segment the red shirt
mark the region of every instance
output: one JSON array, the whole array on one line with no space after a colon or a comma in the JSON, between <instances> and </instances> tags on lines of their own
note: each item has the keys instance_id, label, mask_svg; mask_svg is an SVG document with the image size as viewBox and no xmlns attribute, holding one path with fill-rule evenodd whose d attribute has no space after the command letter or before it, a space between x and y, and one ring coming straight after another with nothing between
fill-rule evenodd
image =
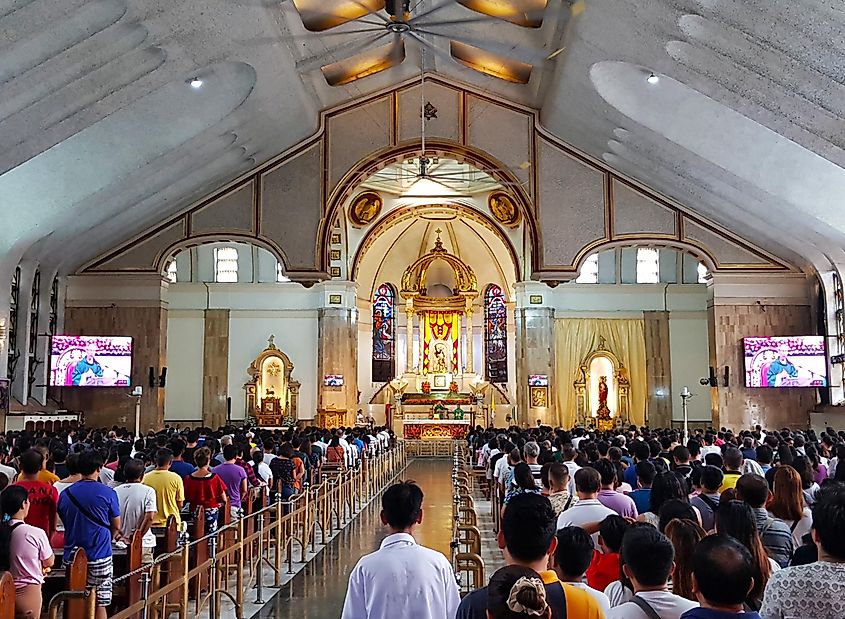
<instances>
[{"instance_id":1,"label":"red shirt","mask_svg":"<svg viewBox=\"0 0 845 619\"><path fill-rule=\"evenodd\" d=\"M219 508L221 504L221 497L226 495L227 491L227 487L221 478L213 472L210 477L198 478L191 475L186 476L183 480L185 493L185 500L194 507L201 506L206 509L215 508Z\"/></svg>"},{"instance_id":2,"label":"red shirt","mask_svg":"<svg viewBox=\"0 0 845 619\"><path fill-rule=\"evenodd\" d=\"M612 582L619 580L621 575L620 560L620 555L617 553L610 553L604 554L594 551L594 555L591 564L586 573L587 583L592 588L602 591Z\"/></svg>"},{"instance_id":3,"label":"red shirt","mask_svg":"<svg viewBox=\"0 0 845 619\"><path fill-rule=\"evenodd\" d=\"M25 520L26 524L37 527L45 531L48 537L53 533L59 495L57 491L52 485L39 481L20 481L14 484L23 487L27 490L30 504L29 512Z\"/></svg>"}]
</instances>

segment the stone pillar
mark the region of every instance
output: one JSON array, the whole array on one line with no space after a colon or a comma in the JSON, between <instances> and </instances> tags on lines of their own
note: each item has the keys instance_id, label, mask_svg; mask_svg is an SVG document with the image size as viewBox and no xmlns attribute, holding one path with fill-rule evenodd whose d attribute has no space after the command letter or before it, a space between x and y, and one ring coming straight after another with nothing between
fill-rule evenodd
<instances>
[{"instance_id":1,"label":"stone pillar","mask_svg":"<svg viewBox=\"0 0 845 619\"><path fill-rule=\"evenodd\" d=\"M166 363L167 321L167 303L165 299L168 283L158 274L99 274L68 277L64 330L67 334L131 336L133 340L133 357L132 384L144 387L141 402L141 431L164 427L164 389L148 386L148 367L154 367L157 374ZM130 389L96 389L50 388L50 397L65 404L66 409L83 411L88 426L110 426L115 424L132 428L134 424L134 400L126 396ZM169 388L180 388L169 383Z\"/></svg>"},{"instance_id":2,"label":"stone pillar","mask_svg":"<svg viewBox=\"0 0 845 619\"><path fill-rule=\"evenodd\" d=\"M541 419L543 423L555 425L559 422L555 404L554 394L559 379L554 374L555 359L554 354L554 309L546 304L549 289L544 285L533 282L520 282L515 285L516 307L515 311L516 371L515 381L518 407L515 423L534 425L536 419ZM539 408L531 407L528 376L533 374L547 375L549 380L547 406ZM534 296L535 303L530 302ZM559 388L567 388L564 384Z\"/></svg>"},{"instance_id":3,"label":"stone pillar","mask_svg":"<svg viewBox=\"0 0 845 619\"><path fill-rule=\"evenodd\" d=\"M471 306L467 308L465 317L466 325L466 339L467 347L466 370L467 373L474 373L473 330L473 311Z\"/></svg>"},{"instance_id":4,"label":"stone pillar","mask_svg":"<svg viewBox=\"0 0 845 619\"><path fill-rule=\"evenodd\" d=\"M212 428L217 428L226 424L227 420L227 402L229 386L228 379L229 341L230 309L208 309L203 311L204 319L203 363L202 412L203 424Z\"/></svg>"},{"instance_id":5,"label":"stone pillar","mask_svg":"<svg viewBox=\"0 0 845 619\"><path fill-rule=\"evenodd\" d=\"M669 312L663 311L644 311L644 339L645 343L647 380L646 389L647 396L646 415L646 423L651 427L670 427L672 420L672 412L671 399L672 393L669 318Z\"/></svg>"},{"instance_id":6,"label":"stone pillar","mask_svg":"<svg viewBox=\"0 0 845 619\"><path fill-rule=\"evenodd\" d=\"M323 306L319 311L318 344L318 378L319 392L318 405L321 408L333 407L348 410L347 423L352 423L359 405L358 379L358 329L357 325L358 313L356 306L357 284L349 282L326 282L324 286ZM344 383L342 387L326 387L323 382L323 375L343 375ZM304 419L308 416L308 411L300 411Z\"/></svg>"},{"instance_id":7,"label":"stone pillar","mask_svg":"<svg viewBox=\"0 0 845 619\"><path fill-rule=\"evenodd\" d=\"M743 337L808 335L816 333L813 308L812 280L803 274L739 275L714 273L708 285L708 305L711 364L715 367L718 386L711 389L714 427L724 426L736 430L759 424L769 428L794 427L806 427L809 413L816 405L817 391L809 388L779 389L745 388ZM729 367L729 383L724 385L725 367Z\"/></svg>"}]
</instances>

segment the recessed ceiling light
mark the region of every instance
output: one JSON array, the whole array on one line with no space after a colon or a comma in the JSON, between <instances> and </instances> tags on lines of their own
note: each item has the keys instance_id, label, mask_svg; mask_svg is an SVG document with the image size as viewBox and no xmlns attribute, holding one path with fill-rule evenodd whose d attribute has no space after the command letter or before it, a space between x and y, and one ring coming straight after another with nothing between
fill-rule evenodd
<instances>
[{"instance_id":1,"label":"recessed ceiling light","mask_svg":"<svg viewBox=\"0 0 845 619\"><path fill-rule=\"evenodd\" d=\"M655 73L651 72L647 79L647 82L652 85L654 85L658 83L660 78Z\"/></svg>"},{"instance_id":2,"label":"recessed ceiling light","mask_svg":"<svg viewBox=\"0 0 845 619\"><path fill-rule=\"evenodd\" d=\"M200 88L203 84L203 80L202 80L198 77L194 77L189 81L189 85L193 88L196 89Z\"/></svg>"}]
</instances>

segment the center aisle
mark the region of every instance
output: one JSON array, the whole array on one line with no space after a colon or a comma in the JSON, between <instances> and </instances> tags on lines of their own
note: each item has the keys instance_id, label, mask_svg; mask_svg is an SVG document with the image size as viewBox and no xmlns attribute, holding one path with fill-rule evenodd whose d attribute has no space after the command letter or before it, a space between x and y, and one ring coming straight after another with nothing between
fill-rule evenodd
<instances>
[{"instance_id":1,"label":"center aisle","mask_svg":"<svg viewBox=\"0 0 845 619\"><path fill-rule=\"evenodd\" d=\"M278 594L259 614L260 619L333 619L340 616L346 591L348 576L360 557L377 549L387 533L379 518L381 506L380 497L375 500L293 579L281 588ZM417 539L419 543L439 551L449 558L450 551L452 508L451 462L447 459L416 459L409 464L403 476L404 480L415 480L425 494L423 523L417 529Z\"/></svg>"}]
</instances>

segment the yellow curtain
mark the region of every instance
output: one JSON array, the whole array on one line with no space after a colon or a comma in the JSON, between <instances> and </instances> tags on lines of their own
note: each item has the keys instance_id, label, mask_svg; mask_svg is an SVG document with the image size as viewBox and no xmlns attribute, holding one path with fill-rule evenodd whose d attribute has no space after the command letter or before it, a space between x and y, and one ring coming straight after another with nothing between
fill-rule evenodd
<instances>
[{"instance_id":1,"label":"yellow curtain","mask_svg":"<svg viewBox=\"0 0 845 619\"><path fill-rule=\"evenodd\" d=\"M606 348L617 356L627 369L630 382L630 409L631 422L640 425L644 424L646 401L646 359L644 335L644 321L640 319L564 319L555 319L555 353L556 405L559 426L566 428L572 427L576 419L576 399L573 384L579 377L579 365L588 355L599 347L601 336L606 339Z\"/></svg>"}]
</instances>

